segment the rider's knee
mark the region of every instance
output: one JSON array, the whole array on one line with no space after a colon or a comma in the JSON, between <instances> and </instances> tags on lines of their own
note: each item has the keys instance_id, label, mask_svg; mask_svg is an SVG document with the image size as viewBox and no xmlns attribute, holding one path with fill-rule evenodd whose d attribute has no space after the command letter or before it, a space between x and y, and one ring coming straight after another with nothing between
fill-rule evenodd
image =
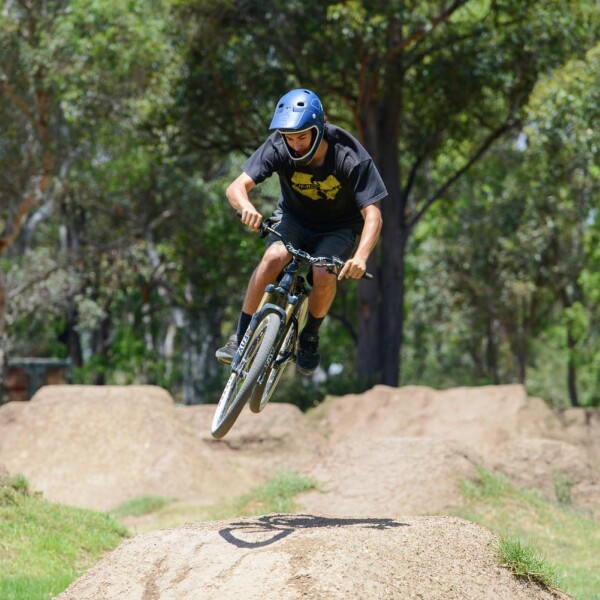
<instances>
[{"instance_id":1,"label":"rider's knee","mask_svg":"<svg viewBox=\"0 0 600 600\"><path fill-rule=\"evenodd\" d=\"M316 267L312 269L312 285L317 287L326 286L335 286L337 280L335 276L323 268Z\"/></svg>"},{"instance_id":2,"label":"rider's knee","mask_svg":"<svg viewBox=\"0 0 600 600\"><path fill-rule=\"evenodd\" d=\"M289 260L289 256L285 247L274 244L266 251L261 261L261 265L263 270L271 274L278 274L285 266Z\"/></svg>"}]
</instances>

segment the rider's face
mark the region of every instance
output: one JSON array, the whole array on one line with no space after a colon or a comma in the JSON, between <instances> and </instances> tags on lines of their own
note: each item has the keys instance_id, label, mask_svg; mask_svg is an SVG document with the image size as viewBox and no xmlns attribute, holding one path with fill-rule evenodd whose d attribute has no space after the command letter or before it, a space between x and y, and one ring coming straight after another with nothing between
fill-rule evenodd
<instances>
[{"instance_id":1,"label":"rider's face","mask_svg":"<svg viewBox=\"0 0 600 600\"><path fill-rule=\"evenodd\" d=\"M290 148L295 152L297 156L303 156L308 153L311 147L312 139L312 132L308 130L297 133L284 134L283 137Z\"/></svg>"}]
</instances>

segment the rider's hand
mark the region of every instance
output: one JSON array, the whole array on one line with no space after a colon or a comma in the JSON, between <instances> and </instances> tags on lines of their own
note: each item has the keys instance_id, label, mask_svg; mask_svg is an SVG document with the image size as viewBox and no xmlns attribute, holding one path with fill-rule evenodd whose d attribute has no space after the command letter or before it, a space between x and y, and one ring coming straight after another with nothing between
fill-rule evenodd
<instances>
[{"instance_id":1,"label":"rider's hand","mask_svg":"<svg viewBox=\"0 0 600 600\"><path fill-rule=\"evenodd\" d=\"M338 276L338 280L348 279L346 278L360 279L365 274L366 270L366 261L357 257L353 257L347 261Z\"/></svg>"},{"instance_id":2,"label":"rider's hand","mask_svg":"<svg viewBox=\"0 0 600 600\"><path fill-rule=\"evenodd\" d=\"M249 227L252 231L257 232L259 231L263 218L261 214L252 206L248 206L243 208L239 210L241 220L243 224Z\"/></svg>"}]
</instances>

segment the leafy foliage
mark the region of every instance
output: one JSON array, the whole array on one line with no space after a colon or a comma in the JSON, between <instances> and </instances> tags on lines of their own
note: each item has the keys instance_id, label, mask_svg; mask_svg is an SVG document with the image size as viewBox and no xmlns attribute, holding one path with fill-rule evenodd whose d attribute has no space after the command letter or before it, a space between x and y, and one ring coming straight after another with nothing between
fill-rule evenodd
<instances>
[{"instance_id":1,"label":"leafy foliage","mask_svg":"<svg viewBox=\"0 0 600 600\"><path fill-rule=\"evenodd\" d=\"M456 204L452 212L435 210L415 241L414 281L416 286L410 300L419 303L410 326L414 352L407 350L411 378L435 376L437 359L440 376L449 370L455 373L466 367L473 383L526 382L528 366L536 370L536 380L547 379L547 386L534 385L536 392L563 405L566 397L576 405L581 394L584 403L596 403L595 382L586 375L595 370L598 327L596 322L597 300L583 283L590 280L590 273L597 270L597 262L583 241L596 235L596 199L600 190L593 152L599 141L590 124L598 121L598 103L590 96L597 87L597 51L589 51L587 59L570 62L550 76L542 79L535 89L523 132L510 142L498 147L455 187ZM547 344L551 330L559 360L552 360L542 376L537 365L545 346L534 342L545 338ZM552 373L557 367L565 372L557 399ZM575 382L568 382L567 370L579 380L584 392L578 395ZM428 319L444 323L437 331L426 326ZM437 357L424 355L423 348L437 349Z\"/></svg>"},{"instance_id":2,"label":"leafy foliage","mask_svg":"<svg viewBox=\"0 0 600 600\"><path fill-rule=\"evenodd\" d=\"M306 386L289 385L301 406L310 406L327 392L341 393L369 385L378 369L392 381L400 366L396 351L403 347L405 380L444 385L525 380L531 372L540 383L540 348L551 338L569 374L566 394L585 403L596 403L598 352L598 251L597 186L598 50L593 47L600 26L593 0L537 2L465 0L443 5L429 0L323 3L242 0L78 1L26 4L9 2L0 21L0 117L5 126L0 144L0 226L12 242L0 265L0 330L2 347L14 354L70 356L80 382L109 383L149 382L163 385L185 402L214 401L225 378L212 353L235 326L246 282L262 250L262 242L239 227L224 199L223 189L238 173L244 157L264 139L274 100L293 85L313 87L323 97L330 119L351 129L371 150L392 194L384 204L386 231L373 266L380 280L371 287L367 311L362 286L342 288L323 331L324 366L343 373ZM276 182L268 182L252 193L259 208L268 215L278 192ZM18 238L12 225L24 198L30 203ZM368 313L379 323L365 348L365 317ZM408 346L402 344L403 306L409 307Z\"/></svg>"}]
</instances>

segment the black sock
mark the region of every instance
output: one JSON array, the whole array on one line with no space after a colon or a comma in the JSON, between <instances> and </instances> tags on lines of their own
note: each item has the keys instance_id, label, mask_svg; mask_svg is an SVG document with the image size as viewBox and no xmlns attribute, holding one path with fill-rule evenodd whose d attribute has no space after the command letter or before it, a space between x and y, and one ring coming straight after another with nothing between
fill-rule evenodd
<instances>
[{"instance_id":1,"label":"black sock","mask_svg":"<svg viewBox=\"0 0 600 600\"><path fill-rule=\"evenodd\" d=\"M237 337L238 345L241 341L253 316L242 311L241 311L238 323L237 333Z\"/></svg>"},{"instance_id":2,"label":"black sock","mask_svg":"<svg viewBox=\"0 0 600 600\"><path fill-rule=\"evenodd\" d=\"M308 334L313 335L318 335L319 329L325 317L316 318L309 312L306 324L302 331L302 335Z\"/></svg>"}]
</instances>

